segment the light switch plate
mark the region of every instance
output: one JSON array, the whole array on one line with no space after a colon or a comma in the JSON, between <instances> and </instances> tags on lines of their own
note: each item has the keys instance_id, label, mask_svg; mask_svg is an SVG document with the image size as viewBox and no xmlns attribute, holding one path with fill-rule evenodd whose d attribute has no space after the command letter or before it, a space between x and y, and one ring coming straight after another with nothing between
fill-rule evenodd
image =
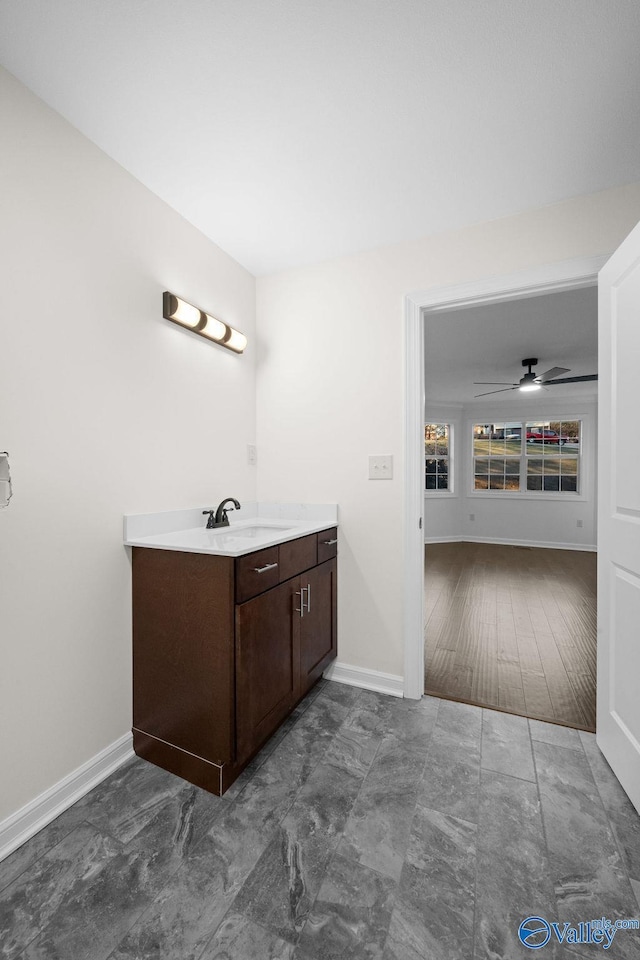
<instances>
[{"instance_id":1,"label":"light switch plate","mask_svg":"<svg viewBox=\"0 0 640 960\"><path fill-rule=\"evenodd\" d=\"M379 456L369 456L369 479L393 479L393 455L381 455Z\"/></svg>"},{"instance_id":2,"label":"light switch plate","mask_svg":"<svg viewBox=\"0 0 640 960\"><path fill-rule=\"evenodd\" d=\"M247 461L249 465L257 465L257 448L255 444L247 444Z\"/></svg>"}]
</instances>

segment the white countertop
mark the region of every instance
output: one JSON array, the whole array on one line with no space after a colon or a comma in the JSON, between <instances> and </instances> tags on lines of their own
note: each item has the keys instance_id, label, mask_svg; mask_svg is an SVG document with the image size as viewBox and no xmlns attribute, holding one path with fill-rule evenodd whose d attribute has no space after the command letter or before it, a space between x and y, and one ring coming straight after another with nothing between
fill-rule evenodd
<instances>
[{"instance_id":1,"label":"white countertop","mask_svg":"<svg viewBox=\"0 0 640 960\"><path fill-rule=\"evenodd\" d=\"M229 527L206 530L207 517L203 515L203 508L154 514L128 515L124 517L124 545L185 552L201 553L231 557L237 557L332 527L337 526L337 504L312 505L308 504L247 503L242 505L242 511L229 511Z\"/></svg>"}]
</instances>

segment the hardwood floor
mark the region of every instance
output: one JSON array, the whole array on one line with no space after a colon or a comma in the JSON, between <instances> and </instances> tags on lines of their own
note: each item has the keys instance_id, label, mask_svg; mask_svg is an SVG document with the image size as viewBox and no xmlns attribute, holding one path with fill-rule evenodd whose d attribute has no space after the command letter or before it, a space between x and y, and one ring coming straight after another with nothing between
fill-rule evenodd
<instances>
[{"instance_id":1,"label":"hardwood floor","mask_svg":"<svg viewBox=\"0 0 640 960\"><path fill-rule=\"evenodd\" d=\"M596 624L596 557L595 553L460 542L427 545L425 549L425 593L426 693L587 730L595 731Z\"/></svg>"}]
</instances>

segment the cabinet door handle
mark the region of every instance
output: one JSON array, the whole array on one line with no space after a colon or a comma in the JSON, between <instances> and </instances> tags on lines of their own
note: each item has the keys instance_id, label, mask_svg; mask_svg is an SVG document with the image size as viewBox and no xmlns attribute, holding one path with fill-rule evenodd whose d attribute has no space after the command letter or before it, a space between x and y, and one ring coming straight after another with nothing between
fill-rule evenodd
<instances>
[{"instance_id":1,"label":"cabinet door handle","mask_svg":"<svg viewBox=\"0 0 640 960\"><path fill-rule=\"evenodd\" d=\"M301 590L295 594L295 595L300 597L300 608L296 609L296 612L300 613L301 618L305 617L304 616L305 610L305 606L304 593L306 588L302 587L301 586Z\"/></svg>"},{"instance_id":2,"label":"cabinet door handle","mask_svg":"<svg viewBox=\"0 0 640 960\"><path fill-rule=\"evenodd\" d=\"M274 569L278 567L278 563L277 562L268 564L262 567L253 568L254 572L261 574L270 570Z\"/></svg>"},{"instance_id":3,"label":"cabinet door handle","mask_svg":"<svg viewBox=\"0 0 640 960\"><path fill-rule=\"evenodd\" d=\"M337 538L335 539L325 540L321 542L325 545L334 545L338 543Z\"/></svg>"},{"instance_id":4,"label":"cabinet door handle","mask_svg":"<svg viewBox=\"0 0 640 960\"><path fill-rule=\"evenodd\" d=\"M311 586L312 585L308 584L306 590L307 588L307 613L309 613L310 615L311 609Z\"/></svg>"}]
</instances>

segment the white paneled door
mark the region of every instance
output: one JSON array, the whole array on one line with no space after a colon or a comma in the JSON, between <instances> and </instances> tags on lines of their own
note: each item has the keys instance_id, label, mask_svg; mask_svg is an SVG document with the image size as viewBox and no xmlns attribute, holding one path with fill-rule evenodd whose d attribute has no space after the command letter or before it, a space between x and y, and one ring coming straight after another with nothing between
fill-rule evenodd
<instances>
[{"instance_id":1,"label":"white paneled door","mask_svg":"<svg viewBox=\"0 0 640 960\"><path fill-rule=\"evenodd\" d=\"M640 811L640 391L640 223L604 266L599 275L599 393L598 612L597 742L636 808Z\"/></svg>"}]
</instances>

